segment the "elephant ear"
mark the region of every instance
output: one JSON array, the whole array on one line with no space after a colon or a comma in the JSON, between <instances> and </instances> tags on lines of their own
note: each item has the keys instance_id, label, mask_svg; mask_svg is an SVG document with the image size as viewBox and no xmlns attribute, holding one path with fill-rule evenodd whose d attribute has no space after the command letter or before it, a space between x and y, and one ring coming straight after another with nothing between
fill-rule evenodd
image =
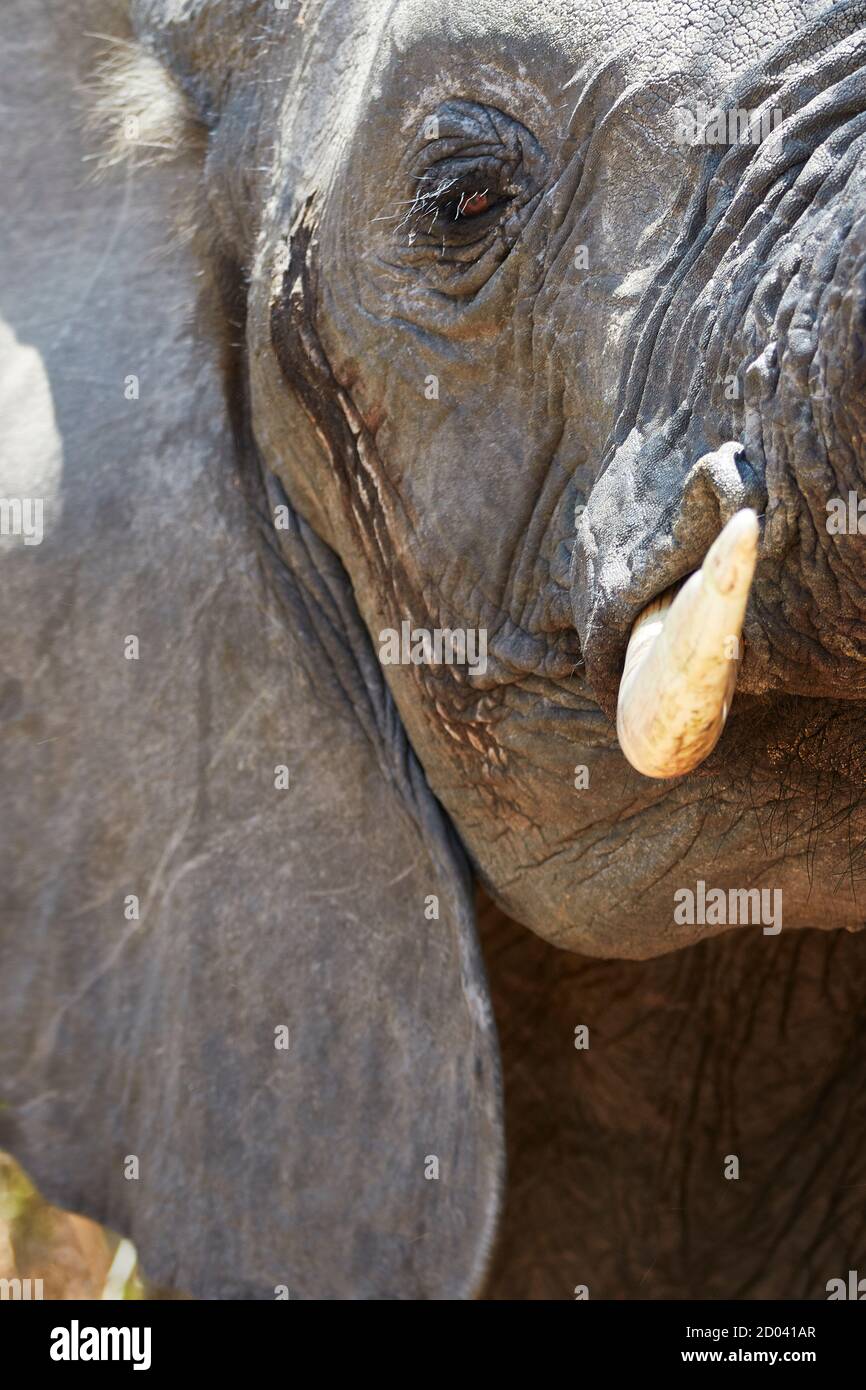
<instances>
[{"instance_id":1,"label":"elephant ear","mask_svg":"<svg viewBox=\"0 0 866 1390\"><path fill-rule=\"evenodd\" d=\"M189 244L170 244L173 193L197 179L194 160L114 172L97 186L86 184L74 102L105 5L47 7L7 0L5 17L16 37L5 49L3 322L1 481L10 533L0 538L5 623L0 668L2 883L0 1143L18 1157L50 1201L98 1219L133 1240L148 1279L201 1298L446 1298L471 1296L482 1280L500 1199L502 1154L497 1051L463 857L407 743L341 565L264 476L244 423L242 375L231 370L232 342L220 340L213 288Z\"/></svg>"}]
</instances>

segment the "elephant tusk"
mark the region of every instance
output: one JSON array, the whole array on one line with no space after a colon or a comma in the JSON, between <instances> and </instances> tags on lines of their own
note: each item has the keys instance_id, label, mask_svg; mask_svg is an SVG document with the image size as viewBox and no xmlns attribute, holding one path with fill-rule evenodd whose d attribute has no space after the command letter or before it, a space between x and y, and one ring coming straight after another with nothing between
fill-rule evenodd
<instances>
[{"instance_id":1,"label":"elephant tusk","mask_svg":"<svg viewBox=\"0 0 866 1390\"><path fill-rule=\"evenodd\" d=\"M636 770L649 777L668 778L688 773L701 763L714 748L726 723L739 667L742 626L757 559L758 523L756 512L747 508L733 515L708 552L701 569L648 604L635 620L629 640L618 696L617 733L624 756Z\"/></svg>"}]
</instances>

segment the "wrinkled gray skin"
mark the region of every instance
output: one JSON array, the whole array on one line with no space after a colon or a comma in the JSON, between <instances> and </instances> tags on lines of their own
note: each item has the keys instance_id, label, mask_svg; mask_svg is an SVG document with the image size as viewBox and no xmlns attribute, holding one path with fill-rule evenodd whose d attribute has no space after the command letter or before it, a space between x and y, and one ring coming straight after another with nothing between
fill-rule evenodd
<instances>
[{"instance_id":1,"label":"wrinkled gray skin","mask_svg":"<svg viewBox=\"0 0 866 1390\"><path fill-rule=\"evenodd\" d=\"M863 486L866 4L697 5L398 0L397 4L139 0L135 31L177 81L207 138L160 169L118 169L97 189L82 186L76 104L116 5L83 2L35 15L19 0L6 17L13 117L6 131L10 255L0 306L19 344L36 347L48 377L58 446L23 429L35 470L60 446L63 463L44 544L0 552L7 614L4 648L4 1037L1 1137L53 1197L133 1235L149 1277L200 1296L465 1297L482 1289L502 1196L498 1053L474 931L469 869L512 918L580 956L573 1013L542 962L531 999L490 952L512 1097L512 1169L541 1195L516 1244L508 1212L494 1292L563 1298L584 1282L595 1296L823 1296L825 1282L865 1257L844 1196L865 1180L856 1146L863 1044L854 1020L866 978L860 941L793 928L860 928L864 539L826 532L826 500ZM745 503L762 512L761 551L736 706L718 750L693 776L655 784L626 767L610 723L629 625L646 601L697 566L726 517ZM783 889L783 936L674 925L673 892L702 878L714 885ZM408 616L418 626L487 629L488 672L378 665L376 635ZM673 109L699 101L781 108L786 123L765 146L691 151L674 140ZM462 190L493 189L495 208L475 222L417 216L413 194L456 175ZM199 189L199 235L171 243L178 195ZM538 1095L562 1122L537 1149L523 1137ZM571 1047L577 1023L591 1028L590 1063ZM721 1177L729 1153L742 1157L742 1186ZM550 1171L557 1133L575 1161ZM140 400L123 400L127 373L141 376ZM126 635L140 636L140 660L123 660ZM127 894L141 895L140 920L124 919ZM276 765L290 766L291 789L274 790ZM278 504L290 505L291 528L273 529Z\"/></svg>"}]
</instances>

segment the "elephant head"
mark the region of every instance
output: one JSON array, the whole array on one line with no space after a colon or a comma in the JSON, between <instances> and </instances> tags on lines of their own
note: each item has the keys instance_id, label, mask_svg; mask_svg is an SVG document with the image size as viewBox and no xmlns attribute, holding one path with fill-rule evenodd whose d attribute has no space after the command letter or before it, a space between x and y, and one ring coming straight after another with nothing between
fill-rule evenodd
<instances>
[{"instance_id":1,"label":"elephant head","mask_svg":"<svg viewBox=\"0 0 866 1390\"><path fill-rule=\"evenodd\" d=\"M458 1297L480 1289L497 1219L503 1172L497 1047L470 899L473 876L511 917L553 943L586 956L647 961L732 925L677 920L674 894L697 881L782 894L785 928L861 926L856 890L862 836L863 537L827 519L863 487L866 5L746 4L724 22L712 5L565 3L344 0L83 0L50 17L12 0L10 19L28 60L7 56L21 127L6 126L10 255L4 280L7 494L43 501L41 544L4 540L4 869L7 931L0 1137L54 1199L133 1236L150 1279L205 1297ZM662 610L671 614L647 664L619 695L629 635ZM648 778L624 759L613 724L618 700L654 757ZM677 763L685 712L701 728L700 751ZM118 33L106 56L89 33ZM85 182L82 155L103 175Z\"/></svg>"}]
</instances>

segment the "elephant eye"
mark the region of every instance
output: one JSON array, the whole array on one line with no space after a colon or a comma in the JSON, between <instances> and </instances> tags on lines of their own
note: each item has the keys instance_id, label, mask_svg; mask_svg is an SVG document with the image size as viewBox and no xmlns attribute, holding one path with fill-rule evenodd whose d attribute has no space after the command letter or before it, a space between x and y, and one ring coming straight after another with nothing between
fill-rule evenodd
<instances>
[{"instance_id":1,"label":"elephant eye","mask_svg":"<svg viewBox=\"0 0 866 1390\"><path fill-rule=\"evenodd\" d=\"M475 217L488 210L490 203L489 193L485 190L473 194L462 203L457 212L457 217L470 218Z\"/></svg>"},{"instance_id":2,"label":"elephant eye","mask_svg":"<svg viewBox=\"0 0 866 1390\"><path fill-rule=\"evenodd\" d=\"M508 256L544 190L547 160L541 147L528 128L496 107L456 98L444 102L416 127L391 187L391 203L380 204L373 219L387 225L387 238L379 242L385 262L417 269L449 293L465 294Z\"/></svg>"},{"instance_id":3,"label":"elephant eye","mask_svg":"<svg viewBox=\"0 0 866 1390\"><path fill-rule=\"evenodd\" d=\"M470 193L462 192L449 198L441 207L443 217L456 221L462 220L467 221L481 216L502 201L486 189L474 190Z\"/></svg>"},{"instance_id":4,"label":"elephant eye","mask_svg":"<svg viewBox=\"0 0 866 1390\"><path fill-rule=\"evenodd\" d=\"M515 191L511 183L511 169L498 160L483 160L484 167L462 168L460 160L447 162L453 167L438 167L425 173L418 181L416 193L400 223L400 228L410 246L427 242L449 245L473 243L498 222L507 210Z\"/></svg>"}]
</instances>

